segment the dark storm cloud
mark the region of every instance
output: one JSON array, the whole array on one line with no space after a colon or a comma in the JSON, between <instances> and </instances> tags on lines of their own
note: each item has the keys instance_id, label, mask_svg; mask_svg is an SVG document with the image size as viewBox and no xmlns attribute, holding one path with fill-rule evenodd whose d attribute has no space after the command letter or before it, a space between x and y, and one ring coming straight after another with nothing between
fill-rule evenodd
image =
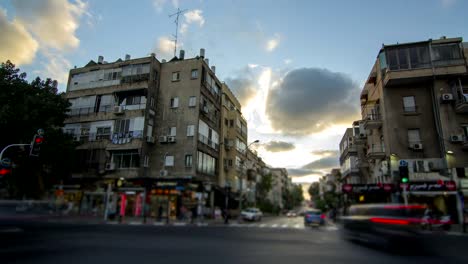
<instances>
[{"instance_id":1,"label":"dark storm cloud","mask_svg":"<svg viewBox=\"0 0 468 264\"><path fill-rule=\"evenodd\" d=\"M281 141L271 141L265 144L264 143L264 147L267 151L272 152L280 152L289 151L295 149L295 145L293 143Z\"/></svg>"},{"instance_id":2,"label":"dark storm cloud","mask_svg":"<svg viewBox=\"0 0 468 264\"><path fill-rule=\"evenodd\" d=\"M243 106L246 105L247 101L255 96L257 91L257 86L256 77L252 70L248 67L243 68L237 75L237 77L229 77L225 79L225 82Z\"/></svg>"},{"instance_id":3,"label":"dark storm cloud","mask_svg":"<svg viewBox=\"0 0 468 264\"><path fill-rule=\"evenodd\" d=\"M334 124L349 124L358 117L359 109L359 87L350 77L342 73L332 72L326 69L312 68L303 68L291 71L283 78L278 87L269 91L267 102L267 114L271 122L273 129L289 134L307 134L319 132Z\"/></svg>"},{"instance_id":4,"label":"dark storm cloud","mask_svg":"<svg viewBox=\"0 0 468 264\"><path fill-rule=\"evenodd\" d=\"M302 168L304 169L315 170L326 170L334 168L339 167L339 158L336 156L329 156L331 157L326 157L312 162L303 166Z\"/></svg>"}]
</instances>

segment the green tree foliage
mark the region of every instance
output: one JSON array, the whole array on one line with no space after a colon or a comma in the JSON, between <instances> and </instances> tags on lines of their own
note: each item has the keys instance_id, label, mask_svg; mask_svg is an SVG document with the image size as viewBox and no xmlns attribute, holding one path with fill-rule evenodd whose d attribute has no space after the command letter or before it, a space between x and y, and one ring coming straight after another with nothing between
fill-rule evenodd
<instances>
[{"instance_id":1,"label":"green tree foliage","mask_svg":"<svg viewBox=\"0 0 468 264\"><path fill-rule=\"evenodd\" d=\"M16 165L11 176L7 179L10 193L14 197L30 197L34 198L40 196L46 188L69 175L75 146L71 137L63 134L61 128L66 117L66 113L70 105L62 93L58 93L57 89L51 79L42 80L38 77L29 83L26 79L26 73L20 73L20 69L16 68L12 62L8 61L0 65L0 125L3 137L0 137L0 148L3 149L7 145L20 143L29 144L37 130L41 128L45 130L45 141L41 148L40 158L33 158L28 156L29 146L23 149L15 148L7 150L4 156L11 158Z\"/></svg>"}]
</instances>

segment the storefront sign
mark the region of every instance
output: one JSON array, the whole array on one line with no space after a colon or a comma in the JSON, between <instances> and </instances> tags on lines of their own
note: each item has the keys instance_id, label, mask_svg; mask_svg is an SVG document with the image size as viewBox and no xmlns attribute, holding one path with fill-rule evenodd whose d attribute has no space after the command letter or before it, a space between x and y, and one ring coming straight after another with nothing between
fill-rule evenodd
<instances>
[{"instance_id":1,"label":"storefront sign","mask_svg":"<svg viewBox=\"0 0 468 264\"><path fill-rule=\"evenodd\" d=\"M342 191L346 193L352 193L350 192L357 193L365 193L386 192L391 192L395 189L393 185L394 184L344 184L342 188Z\"/></svg>"},{"instance_id":2,"label":"storefront sign","mask_svg":"<svg viewBox=\"0 0 468 264\"><path fill-rule=\"evenodd\" d=\"M406 190L412 192L420 192L447 191L455 191L456 189L456 185L454 181L443 181L439 180L439 181L417 182L412 182L405 184L400 184L400 189L402 190Z\"/></svg>"}]
</instances>

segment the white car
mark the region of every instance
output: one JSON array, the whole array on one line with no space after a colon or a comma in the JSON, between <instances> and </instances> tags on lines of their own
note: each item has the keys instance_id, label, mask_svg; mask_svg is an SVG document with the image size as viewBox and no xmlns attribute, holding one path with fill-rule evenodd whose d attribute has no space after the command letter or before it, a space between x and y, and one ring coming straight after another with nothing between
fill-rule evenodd
<instances>
[{"instance_id":1,"label":"white car","mask_svg":"<svg viewBox=\"0 0 468 264\"><path fill-rule=\"evenodd\" d=\"M257 208L247 208L241 212L241 215L244 220L255 221L260 221L263 215L263 213Z\"/></svg>"}]
</instances>

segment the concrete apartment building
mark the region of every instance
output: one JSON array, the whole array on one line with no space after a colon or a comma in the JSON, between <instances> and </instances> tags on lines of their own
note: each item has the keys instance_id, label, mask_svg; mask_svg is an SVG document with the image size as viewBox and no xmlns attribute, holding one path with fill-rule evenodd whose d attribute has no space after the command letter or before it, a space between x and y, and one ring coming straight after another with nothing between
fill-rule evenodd
<instances>
[{"instance_id":1,"label":"concrete apartment building","mask_svg":"<svg viewBox=\"0 0 468 264\"><path fill-rule=\"evenodd\" d=\"M226 84L222 84L222 96L221 119L221 140L223 145L220 149L220 167L218 184L223 187L227 185L231 187L231 191L236 192L247 187L247 164L245 163L247 158L247 123L241 112L241 104Z\"/></svg>"},{"instance_id":2,"label":"concrete apartment building","mask_svg":"<svg viewBox=\"0 0 468 264\"><path fill-rule=\"evenodd\" d=\"M272 175L272 188L268 195L268 199L274 204L278 206L279 206L280 210L284 208L283 199L283 194L285 189L290 187L291 182L288 178L288 173L286 169L284 168L270 168L270 171Z\"/></svg>"},{"instance_id":3,"label":"concrete apartment building","mask_svg":"<svg viewBox=\"0 0 468 264\"><path fill-rule=\"evenodd\" d=\"M223 196L220 176L220 146L224 139L221 135L221 102L223 91L221 83L215 74L215 67L210 68L208 59L204 59L204 49L200 49L200 55L186 60L182 49L179 55L167 62L157 60L154 54L146 58L130 59L130 55L109 64L100 56L97 62L91 61L84 67L71 69L66 96L72 104L71 110L65 124L64 131L73 135L79 143L78 150L79 155L73 177L87 193L89 204L103 204L103 186L110 183L114 188L114 198L119 199L118 195L125 194L129 209L129 214L140 213L143 201L150 204L152 215L162 206L165 215L173 218L177 216L182 205L189 207L201 202L213 208L216 196ZM247 125L244 119L233 119L235 127L241 122L240 128L244 149L247 135ZM82 185L89 181L89 186Z\"/></svg>"},{"instance_id":4,"label":"concrete apartment building","mask_svg":"<svg viewBox=\"0 0 468 264\"><path fill-rule=\"evenodd\" d=\"M362 120L356 122L364 128L365 134L359 129L361 138L365 138L365 163L360 163L359 152L357 152L357 167L361 173L361 183L368 184L365 188L368 193L372 190L394 192L392 201L404 201L395 194L407 187L407 198L410 202L433 203L440 211L451 214L456 218L460 204L453 184L468 175L468 78L467 64L468 45L463 43L461 38L443 38L417 42L389 45L383 45L379 53L360 95ZM339 147L343 150L350 138L356 139L357 132L348 129ZM408 169L409 183L399 186L400 168ZM354 145L341 155L344 160L348 157L350 150L354 150ZM386 186L390 183L397 183L396 187ZM377 185L369 189L372 184Z\"/></svg>"}]
</instances>

